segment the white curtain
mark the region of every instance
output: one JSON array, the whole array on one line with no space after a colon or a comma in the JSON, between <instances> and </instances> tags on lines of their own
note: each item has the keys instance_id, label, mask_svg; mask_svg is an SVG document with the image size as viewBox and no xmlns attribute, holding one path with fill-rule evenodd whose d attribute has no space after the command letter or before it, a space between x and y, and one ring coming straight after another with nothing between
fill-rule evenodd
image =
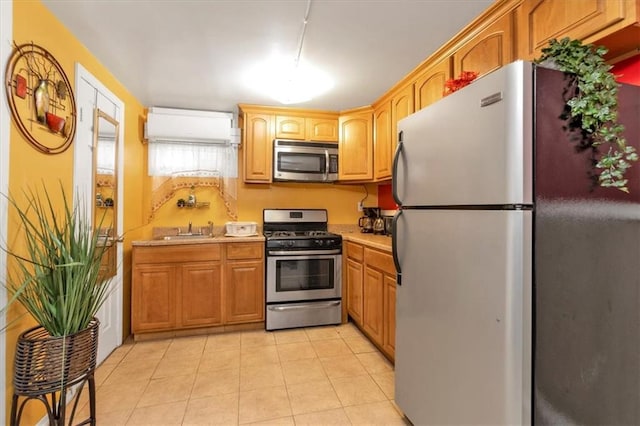
<instances>
[{"instance_id":1,"label":"white curtain","mask_svg":"<svg viewBox=\"0 0 640 426\"><path fill-rule=\"evenodd\" d=\"M113 137L109 138L99 138L97 148L97 174L110 175L115 175L115 162L116 158L115 151L115 141Z\"/></svg>"},{"instance_id":2,"label":"white curtain","mask_svg":"<svg viewBox=\"0 0 640 426\"><path fill-rule=\"evenodd\" d=\"M150 142L148 152L148 176L186 176L209 177L213 176L226 177L237 177L237 163L238 156L237 145L204 144L181 142Z\"/></svg>"}]
</instances>

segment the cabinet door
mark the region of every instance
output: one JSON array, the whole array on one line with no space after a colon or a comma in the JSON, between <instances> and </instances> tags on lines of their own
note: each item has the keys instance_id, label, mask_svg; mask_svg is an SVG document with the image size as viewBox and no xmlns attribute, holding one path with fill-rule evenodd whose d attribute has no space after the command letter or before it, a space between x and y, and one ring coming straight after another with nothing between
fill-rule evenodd
<instances>
[{"instance_id":1,"label":"cabinet door","mask_svg":"<svg viewBox=\"0 0 640 426\"><path fill-rule=\"evenodd\" d=\"M348 313L357 324L362 325L363 323L363 267L362 263L350 259L346 259L346 275L347 297L347 309Z\"/></svg>"},{"instance_id":2,"label":"cabinet door","mask_svg":"<svg viewBox=\"0 0 640 426\"><path fill-rule=\"evenodd\" d=\"M263 261L233 261L226 264L225 283L226 300L225 307L225 323L235 323L260 321L264 319L264 309L265 305L264 290L264 265Z\"/></svg>"},{"instance_id":3,"label":"cabinet door","mask_svg":"<svg viewBox=\"0 0 640 426\"><path fill-rule=\"evenodd\" d=\"M396 281L394 277L385 274L384 279L384 318L383 349L392 360L395 355L395 340L396 318Z\"/></svg>"},{"instance_id":4,"label":"cabinet door","mask_svg":"<svg viewBox=\"0 0 640 426\"><path fill-rule=\"evenodd\" d=\"M542 48L546 46L549 39L567 37L583 40L595 35L601 38L608 34L607 28L624 20L633 10L632 3L625 0L567 0L563 1L551 0L524 0L521 9L522 16L519 21L519 54L524 59L532 59L540 55Z\"/></svg>"},{"instance_id":5,"label":"cabinet door","mask_svg":"<svg viewBox=\"0 0 640 426\"><path fill-rule=\"evenodd\" d=\"M276 116L276 138L304 140L305 138L305 117L285 116Z\"/></svg>"},{"instance_id":6,"label":"cabinet door","mask_svg":"<svg viewBox=\"0 0 640 426\"><path fill-rule=\"evenodd\" d=\"M453 56L454 68L454 75L456 78L460 75L462 71L477 71L479 75L483 75L499 68L513 61L514 41L512 23L513 19L511 14L505 14L464 44Z\"/></svg>"},{"instance_id":7,"label":"cabinet door","mask_svg":"<svg viewBox=\"0 0 640 426\"><path fill-rule=\"evenodd\" d=\"M133 333L144 331L157 331L173 329L176 325L176 290L177 284L175 267L159 265L139 265L134 268L132 284L132 325Z\"/></svg>"},{"instance_id":8,"label":"cabinet door","mask_svg":"<svg viewBox=\"0 0 640 426\"><path fill-rule=\"evenodd\" d=\"M363 325L364 329L378 346L382 346L383 340L384 306L383 302L384 298L384 281L382 272L367 266L364 272L363 295L364 299L363 314Z\"/></svg>"},{"instance_id":9,"label":"cabinet door","mask_svg":"<svg viewBox=\"0 0 640 426\"><path fill-rule=\"evenodd\" d=\"M395 151L397 143L397 122L414 112L414 100L413 85L410 84L394 95L392 99L391 122L392 129L391 146L391 152L393 152ZM391 169L391 160L389 163L389 169ZM391 159L391 153L390 154Z\"/></svg>"},{"instance_id":10,"label":"cabinet door","mask_svg":"<svg viewBox=\"0 0 640 426\"><path fill-rule=\"evenodd\" d=\"M244 182L265 183L271 182L272 178L272 147L274 136L274 116L269 114L247 113L245 118L244 159Z\"/></svg>"},{"instance_id":11,"label":"cabinet door","mask_svg":"<svg viewBox=\"0 0 640 426\"><path fill-rule=\"evenodd\" d=\"M336 119L306 118L306 137L310 140L332 142L338 142L338 120Z\"/></svg>"},{"instance_id":12,"label":"cabinet door","mask_svg":"<svg viewBox=\"0 0 640 426\"><path fill-rule=\"evenodd\" d=\"M443 97L445 88L445 82L451 78L451 58L448 58L428 68L416 81L414 85L415 101L415 109L419 110L439 100Z\"/></svg>"},{"instance_id":13,"label":"cabinet door","mask_svg":"<svg viewBox=\"0 0 640 426\"><path fill-rule=\"evenodd\" d=\"M368 112L343 115L339 120L340 127L339 132L340 139L339 146L339 180L347 181L352 180L371 180L373 177L373 155L372 132L372 114Z\"/></svg>"},{"instance_id":14,"label":"cabinet door","mask_svg":"<svg viewBox=\"0 0 640 426\"><path fill-rule=\"evenodd\" d=\"M374 180L382 180L391 178L392 148L391 104L390 102L385 102L377 107L374 111Z\"/></svg>"},{"instance_id":15,"label":"cabinet door","mask_svg":"<svg viewBox=\"0 0 640 426\"><path fill-rule=\"evenodd\" d=\"M181 326L213 326L222 324L222 270L219 262L207 262L203 263L184 264L180 269L181 273Z\"/></svg>"}]
</instances>

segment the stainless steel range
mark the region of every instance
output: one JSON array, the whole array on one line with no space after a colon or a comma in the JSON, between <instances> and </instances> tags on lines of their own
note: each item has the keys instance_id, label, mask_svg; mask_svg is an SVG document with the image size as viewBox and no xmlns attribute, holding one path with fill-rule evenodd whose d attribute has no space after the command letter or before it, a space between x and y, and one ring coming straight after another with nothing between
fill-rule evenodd
<instances>
[{"instance_id":1,"label":"stainless steel range","mask_svg":"<svg viewBox=\"0 0 640 426\"><path fill-rule=\"evenodd\" d=\"M342 239L340 235L327 232L327 211L323 209L304 209L300 210L278 209L264 209L263 214L263 230L266 240L266 329L269 330L340 323L342 310L342 270Z\"/></svg>"}]
</instances>

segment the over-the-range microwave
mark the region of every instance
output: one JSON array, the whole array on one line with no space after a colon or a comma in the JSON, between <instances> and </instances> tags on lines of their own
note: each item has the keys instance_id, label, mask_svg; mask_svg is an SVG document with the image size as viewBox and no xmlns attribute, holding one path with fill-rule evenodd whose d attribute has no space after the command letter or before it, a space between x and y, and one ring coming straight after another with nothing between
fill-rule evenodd
<instances>
[{"instance_id":1,"label":"over-the-range microwave","mask_svg":"<svg viewBox=\"0 0 640 426\"><path fill-rule=\"evenodd\" d=\"M320 182L333 182L338 180L338 145L333 143L276 139L273 144L273 181Z\"/></svg>"}]
</instances>

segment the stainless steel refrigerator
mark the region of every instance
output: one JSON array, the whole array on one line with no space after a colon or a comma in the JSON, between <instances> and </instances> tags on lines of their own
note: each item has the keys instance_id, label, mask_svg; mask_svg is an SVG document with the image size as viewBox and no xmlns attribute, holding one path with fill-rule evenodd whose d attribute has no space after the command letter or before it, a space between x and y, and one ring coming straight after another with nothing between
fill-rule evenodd
<instances>
[{"instance_id":1,"label":"stainless steel refrigerator","mask_svg":"<svg viewBox=\"0 0 640 426\"><path fill-rule=\"evenodd\" d=\"M392 188L400 208L394 220L393 249L398 271L395 375L397 404L414 424L484 424L497 425L538 424L640 424L640 164L634 164L628 172L630 194L594 185L593 151L582 146L564 115L567 80L563 74L519 60L481 78L467 87L400 121ZM640 88L626 85L620 89L620 113L628 143L640 149Z\"/></svg>"}]
</instances>

